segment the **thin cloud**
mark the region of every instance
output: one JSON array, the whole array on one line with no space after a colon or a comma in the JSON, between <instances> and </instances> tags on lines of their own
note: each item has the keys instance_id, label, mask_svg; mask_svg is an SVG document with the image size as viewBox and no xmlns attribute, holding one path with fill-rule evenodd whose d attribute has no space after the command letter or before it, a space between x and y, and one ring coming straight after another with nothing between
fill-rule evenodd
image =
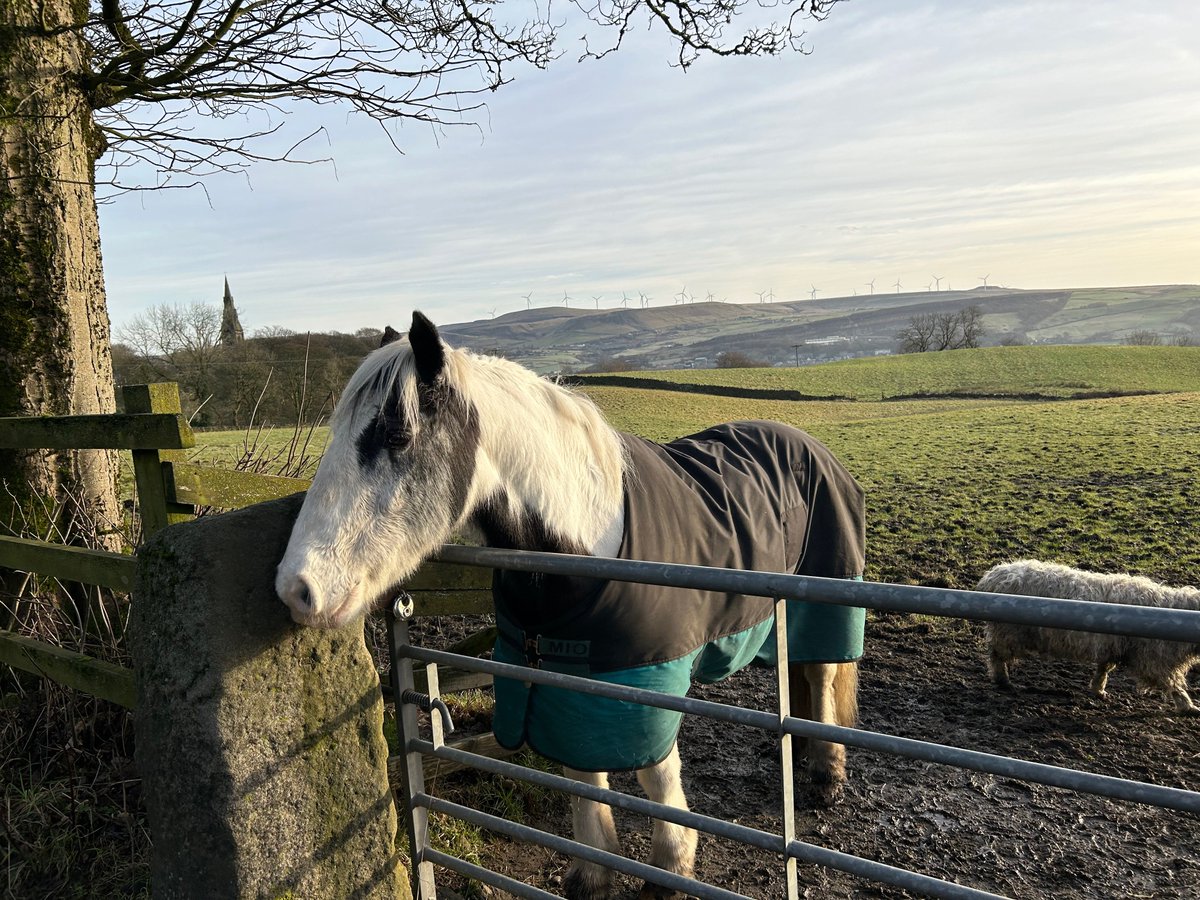
<instances>
[{"instance_id":1,"label":"thin cloud","mask_svg":"<svg viewBox=\"0 0 1200 900\"><path fill-rule=\"evenodd\" d=\"M1200 233L1200 61L1190 37L1200 32L1200 8L1187 1L1137 9L1115 2L977 4L856 0L809 29L813 55L773 60L705 60L685 74L669 68L665 40L638 33L628 49L598 63L558 62L546 73L529 73L495 95L482 131L455 130L435 141L421 129L405 129L406 156L397 155L372 125L296 112L297 125L324 124L330 133L337 178L329 168L266 167L253 171L253 193L231 180L209 184L214 204L174 194L120 202L102 213L110 308L117 324L153 303L217 298L227 271L244 317L261 324L352 331L407 303L435 311L441 321L463 321L523 307L530 289L537 305L559 304L565 290L586 306L596 293L617 305L621 292L649 292L662 305L681 289L749 302L770 288L779 300L804 296L815 283L825 298L899 280L916 290L936 270L957 286L969 286L990 267L1021 286L1200 281L1194 252Z\"/></svg>"}]
</instances>

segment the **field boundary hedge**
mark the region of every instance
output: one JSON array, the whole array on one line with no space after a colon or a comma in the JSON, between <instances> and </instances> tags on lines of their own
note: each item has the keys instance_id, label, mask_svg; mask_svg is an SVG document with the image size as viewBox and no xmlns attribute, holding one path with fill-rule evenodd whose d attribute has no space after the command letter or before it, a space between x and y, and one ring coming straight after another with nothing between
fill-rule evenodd
<instances>
[{"instance_id":1,"label":"field boundary hedge","mask_svg":"<svg viewBox=\"0 0 1200 900\"><path fill-rule=\"evenodd\" d=\"M1067 401L1074 401L1117 398L1122 397L1150 396L1174 392L1169 391L1137 390L1115 391L1081 391L1070 394L1051 394L1036 392L1001 392L967 391L921 392L889 396L881 398L884 402L940 399L981 400Z\"/></svg>"},{"instance_id":2,"label":"field boundary hedge","mask_svg":"<svg viewBox=\"0 0 1200 900\"><path fill-rule=\"evenodd\" d=\"M563 379L564 383L573 387L602 386L656 390L751 399L802 401L855 402L865 398L841 394L815 395L789 389L777 389L681 382L661 379L621 375L573 375ZM948 399L955 400L1073 401L1156 395L1172 391L1135 390L1079 391L1069 394L1058 394L1033 391L961 391L920 391L902 394L880 395L879 402L893 402Z\"/></svg>"},{"instance_id":3,"label":"field boundary hedge","mask_svg":"<svg viewBox=\"0 0 1200 900\"><path fill-rule=\"evenodd\" d=\"M632 376L610 375L577 375L564 379L565 383L575 386L585 386L589 385L648 389L725 396L749 399L791 400L798 401L853 401L857 398L846 395L809 395L796 390L759 388L704 384L694 384Z\"/></svg>"}]
</instances>

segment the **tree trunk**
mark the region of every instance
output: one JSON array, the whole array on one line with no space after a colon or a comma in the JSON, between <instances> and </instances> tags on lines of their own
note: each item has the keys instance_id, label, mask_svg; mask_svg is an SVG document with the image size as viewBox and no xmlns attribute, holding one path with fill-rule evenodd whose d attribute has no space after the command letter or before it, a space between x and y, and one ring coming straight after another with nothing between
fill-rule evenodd
<instances>
[{"instance_id":1,"label":"tree trunk","mask_svg":"<svg viewBox=\"0 0 1200 900\"><path fill-rule=\"evenodd\" d=\"M108 315L106 310L94 185L94 167L99 140L91 108L78 84L87 67L87 48L78 32L58 29L83 22L88 4L66 0L0 0L0 416L108 413L115 410ZM110 451L0 451L0 528L78 542L98 533L101 545L113 547L121 519L116 490L116 454Z\"/></svg>"}]
</instances>

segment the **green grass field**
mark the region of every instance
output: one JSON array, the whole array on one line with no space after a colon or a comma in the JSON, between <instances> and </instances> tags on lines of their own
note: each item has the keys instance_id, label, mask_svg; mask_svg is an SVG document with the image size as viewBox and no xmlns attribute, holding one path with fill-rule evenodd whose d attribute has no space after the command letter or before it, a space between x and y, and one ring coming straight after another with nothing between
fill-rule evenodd
<instances>
[{"instance_id":1,"label":"green grass field","mask_svg":"<svg viewBox=\"0 0 1200 900\"><path fill-rule=\"evenodd\" d=\"M1138 347L1087 345L1007 347L865 358L797 368L715 369L628 373L637 377L696 384L794 390L810 396L845 396L863 400L924 395L973 394L977 395L1071 397L1081 394L1200 391L1200 347Z\"/></svg>"},{"instance_id":2,"label":"green grass field","mask_svg":"<svg viewBox=\"0 0 1200 900\"><path fill-rule=\"evenodd\" d=\"M1130 571L1178 583L1193 582L1200 563L1200 544L1193 529L1200 506L1200 454L1200 394L1174 394L1081 401L1017 402L946 401L895 403L792 403L674 394L605 388L590 391L618 427L664 441L718 422L741 418L769 418L799 426L823 440L859 479L868 494L868 576L875 580L968 587L993 563L1029 555L1109 571Z\"/></svg>"},{"instance_id":3,"label":"green grass field","mask_svg":"<svg viewBox=\"0 0 1200 900\"><path fill-rule=\"evenodd\" d=\"M713 370L670 374L724 379L721 383L781 387L767 378L808 378L800 390L821 394L813 385L841 385L840 391L866 397L925 372L924 389L937 392L970 391L997 395L1053 392L1192 391L1102 399L1034 402L1004 399L814 402L771 401L609 387L586 388L617 428L662 441L734 419L767 418L799 426L826 442L862 483L868 496L869 577L876 580L969 587L989 565L1026 555L1110 571L1130 571L1177 583L1192 582L1200 565L1200 548L1193 531L1200 505L1197 445L1200 437L1200 348L1017 348L882 358L796 370ZM202 434L202 458L218 463L241 452L242 433ZM318 453L325 434L314 434L311 449ZM291 437L281 430L271 440Z\"/></svg>"}]
</instances>

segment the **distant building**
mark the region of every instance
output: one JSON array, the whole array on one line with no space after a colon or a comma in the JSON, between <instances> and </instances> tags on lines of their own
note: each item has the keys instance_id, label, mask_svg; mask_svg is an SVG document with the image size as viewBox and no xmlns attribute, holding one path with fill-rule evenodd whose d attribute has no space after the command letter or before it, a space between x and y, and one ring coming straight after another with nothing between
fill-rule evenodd
<instances>
[{"instance_id":1,"label":"distant building","mask_svg":"<svg viewBox=\"0 0 1200 900\"><path fill-rule=\"evenodd\" d=\"M224 347L236 346L244 341L244 334L231 293L227 277L224 282L224 289L223 308L219 340L219 344Z\"/></svg>"}]
</instances>

